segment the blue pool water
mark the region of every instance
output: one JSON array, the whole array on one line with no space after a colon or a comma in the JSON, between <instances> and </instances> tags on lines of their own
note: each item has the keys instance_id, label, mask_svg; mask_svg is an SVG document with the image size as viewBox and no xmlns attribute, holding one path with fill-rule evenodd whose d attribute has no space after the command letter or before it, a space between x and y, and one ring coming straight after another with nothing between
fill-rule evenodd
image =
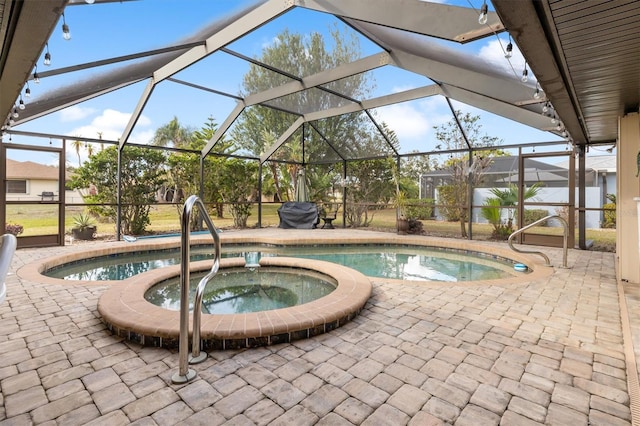
<instances>
[{"instance_id":1,"label":"blue pool water","mask_svg":"<svg viewBox=\"0 0 640 426\"><path fill-rule=\"evenodd\" d=\"M325 296L335 290L336 284L332 282L324 275L309 271L302 272L291 268L279 268L268 267L255 269L241 268L223 269L207 285L203 294L202 307L204 313L226 314L256 312L289 307L307 303ZM150 302L165 309L180 310L180 286L179 277L155 284L145 292L145 299ZM204 273L191 275L190 286L190 309L193 309L193 302L197 285Z\"/></svg>"},{"instance_id":2,"label":"blue pool water","mask_svg":"<svg viewBox=\"0 0 640 426\"><path fill-rule=\"evenodd\" d=\"M515 275L512 262L505 259L498 259L482 254L416 246L381 245L346 245L312 246L229 246L223 246L222 257L233 257L244 256L248 253L260 256L281 256L305 258L328 261L352 268L370 277L416 280L456 282L506 278ZM146 271L179 263L180 259L179 249L142 252L138 252L98 257L56 267L44 272L47 276L71 280L121 280ZM191 261L212 259L211 246L193 246Z\"/></svg>"}]
</instances>

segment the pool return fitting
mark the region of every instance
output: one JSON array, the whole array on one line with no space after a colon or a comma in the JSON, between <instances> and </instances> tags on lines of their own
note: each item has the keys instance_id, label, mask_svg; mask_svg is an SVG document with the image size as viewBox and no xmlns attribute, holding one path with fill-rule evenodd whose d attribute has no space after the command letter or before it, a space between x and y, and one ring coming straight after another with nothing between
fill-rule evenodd
<instances>
[{"instance_id":1,"label":"pool return fitting","mask_svg":"<svg viewBox=\"0 0 640 426\"><path fill-rule=\"evenodd\" d=\"M188 368L188 364L196 364L204 361L207 357L207 352L200 352L201 317L203 292L207 284L219 271L221 247L220 238L212 221L199 197L192 195L185 202L181 219L181 254L180 281L181 285L180 304L179 366L179 371L172 376L172 382L176 384L186 383L197 376L195 370ZM190 272L190 218L194 205L196 205L214 240L214 259L212 267L209 273L201 279L197 286L194 300L193 321L192 352L188 355L189 335L189 294Z\"/></svg>"},{"instance_id":2,"label":"pool return fitting","mask_svg":"<svg viewBox=\"0 0 640 426\"><path fill-rule=\"evenodd\" d=\"M549 215L517 230L510 235L508 239L508 244L511 249L519 253L523 253L538 254L544 258L547 266L551 266L550 260L547 255L539 251L528 251L514 248L512 238L523 232L532 227L551 219L558 219L561 223L563 227L563 261L562 268L568 268L567 264L568 242L568 235L569 229L567 221L562 217L558 215Z\"/></svg>"}]
</instances>

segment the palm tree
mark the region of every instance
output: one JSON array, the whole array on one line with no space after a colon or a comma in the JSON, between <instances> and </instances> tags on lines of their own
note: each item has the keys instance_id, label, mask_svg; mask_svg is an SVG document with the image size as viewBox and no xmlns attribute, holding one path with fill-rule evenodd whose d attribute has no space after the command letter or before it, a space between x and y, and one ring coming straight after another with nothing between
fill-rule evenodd
<instances>
[{"instance_id":1,"label":"palm tree","mask_svg":"<svg viewBox=\"0 0 640 426\"><path fill-rule=\"evenodd\" d=\"M188 146L194 133L188 128L181 126L176 116L168 123L158 128L155 133L152 142L153 145L165 147L173 146L174 147L184 147ZM174 202L179 202L181 192L170 169L168 169L167 174L169 177L169 181L174 181L173 194L171 201ZM166 186L162 188L162 197L165 198L168 194L169 190Z\"/></svg>"},{"instance_id":2,"label":"palm tree","mask_svg":"<svg viewBox=\"0 0 640 426\"><path fill-rule=\"evenodd\" d=\"M78 140L75 140L71 142L71 146L75 149L76 152L78 157L78 167L81 167L81 163L80 150L82 148L83 144L82 142Z\"/></svg>"},{"instance_id":3,"label":"palm tree","mask_svg":"<svg viewBox=\"0 0 640 426\"><path fill-rule=\"evenodd\" d=\"M192 131L189 128L183 127L179 122L176 116L168 123L157 129L154 135L152 143L153 145L165 147L169 146L178 147L182 147L188 144L191 138Z\"/></svg>"},{"instance_id":4,"label":"palm tree","mask_svg":"<svg viewBox=\"0 0 640 426\"><path fill-rule=\"evenodd\" d=\"M518 201L518 186L514 184L510 184L507 188L493 188L489 191L495 196L486 199L484 205L481 210L481 215L494 226L493 236L497 238L506 239L513 231L514 209ZM527 200L536 197L539 192L542 188L541 182L537 182L525 189L523 196L523 200ZM507 222L505 225L502 221L501 207L507 207Z\"/></svg>"}]
</instances>

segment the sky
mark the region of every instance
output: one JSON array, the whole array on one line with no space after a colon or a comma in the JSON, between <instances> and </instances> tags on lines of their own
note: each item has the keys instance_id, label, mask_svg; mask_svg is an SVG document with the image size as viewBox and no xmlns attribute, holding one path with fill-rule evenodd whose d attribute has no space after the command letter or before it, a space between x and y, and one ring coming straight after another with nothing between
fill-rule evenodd
<instances>
[{"instance_id":1,"label":"sky","mask_svg":"<svg viewBox=\"0 0 640 426\"><path fill-rule=\"evenodd\" d=\"M65 20L71 31L71 40L63 40L61 29L62 22L56 25L37 65L38 72L159 48L174 43L212 21L251 2L246 0L140 0L134 1L68 6L65 11ZM144 81L12 128L19 130L112 140L118 140L130 118L147 83ZM235 106L235 100L164 81L157 86L137 123L130 141L148 144L157 129L176 116L184 127L201 128L210 115L220 125ZM399 137L403 152L432 150L435 143L433 127L448 122L453 117L443 97L432 97L377 109L376 113ZM296 8L230 45L231 49L250 57L259 57L263 48L276 42L277 36L283 29L304 34L314 31L322 33L327 39L330 26L339 22L332 15ZM233 94L238 94L242 86L242 77L248 69L247 63L222 53L217 53L178 73L174 77ZM481 116L482 129L487 135L501 138L506 144L562 140L550 133L538 131L460 103L453 102L455 108ZM515 45L511 63L504 58L503 48L509 42L507 33L458 47L471 54L479 56L510 72L520 73L525 61ZM383 67L371 73L375 81L374 97L431 84L427 78L392 67ZM30 83L31 99L24 97L25 103L46 96L49 91L90 77L105 70L101 67L42 79L40 84ZM359 36L363 57L382 51L375 44ZM480 9L482 0L450 0L450 4ZM17 136L12 136L12 142L46 145L50 142ZM67 158L74 167L78 161L75 150L68 148ZM42 60L47 48L52 58L51 67L44 66ZM82 148L80 161L84 161L88 154ZM3 141L7 142L9 136L3 135Z\"/></svg>"}]
</instances>

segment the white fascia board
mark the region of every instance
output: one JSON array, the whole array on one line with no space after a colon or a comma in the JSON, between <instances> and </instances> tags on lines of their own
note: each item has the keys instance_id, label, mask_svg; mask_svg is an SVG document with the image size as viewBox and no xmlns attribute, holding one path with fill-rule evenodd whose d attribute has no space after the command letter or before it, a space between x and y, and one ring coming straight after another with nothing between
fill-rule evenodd
<instances>
[{"instance_id":1,"label":"white fascia board","mask_svg":"<svg viewBox=\"0 0 640 426\"><path fill-rule=\"evenodd\" d=\"M209 153L220 139L233 123L242 112L246 106L240 101L238 101L234 110L230 113L222 124L221 124L212 137L207 143L201 152L201 156L204 157L209 154Z\"/></svg>"},{"instance_id":2,"label":"white fascia board","mask_svg":"<svg viewBox=\"0 0 640 426\"><path fill-rule=\"evenodd\" d=\"M258 104L297 92L361 73L387 65L391 64L391 60L388 54L385 52L366 57L355 61L351 63L341 65L336 68L328 70L303 78L302 82L298 81L294 81L256 94L251 95L245 98L245 105L248 106Z\"/></svg>"},{"instance_id":3,"label":"white fascia board","mask_svg":"<svg viewBox=\"0 0 640 426\"><path fill-rule=\"evenodd\" d=\"M214 52L257 28L267 22L284 13L295 6L294 2L287 0L271 0L266 3L258 7L232 23L207 39L205 46L198 46L191 49L169 63L157 70L154 74L154 80L158 83L196 62L209 54Z\"/></svg>"},{"instance_id":4,"label":"white fascia board","mask_svg":"<svg viewBox=\"0 0 640 426\"><path fill-rule=\"evenodd\" d=\"M278 139L265 153L260 156L260 163L263 163L268 160L275 151L281 147L281 146L305 121L303 117L299 117Z\"/></svg>"},{"instance_id":5,"label":"white fascia board","mask_svg":"<svg viewBox=\"0 0 640 426\"><path fill-rule=\"evenodd\" d=\"M361 111L404 102L436 95L443 95L442 90L436 84L422 87L366 100L358 104L354 103L339 107L310 113L304 115L305 121L309 122L350 113Z\"/></svg>"},{"instance_id":6,"label":"white fascia board","mask_svg":"<svg viewBox=\"0 0 640 426\"><path fill-rule=\"evenodd\" d=\"M423 1L409 0L304 0L299 6L332 14L338 16L368 22L452 41L467 42L491 35L495 32L505 30L496 12L489 12L486 25L478 25L479 12L472 8L461 7Z\"/></svg>"}]
</instances>

